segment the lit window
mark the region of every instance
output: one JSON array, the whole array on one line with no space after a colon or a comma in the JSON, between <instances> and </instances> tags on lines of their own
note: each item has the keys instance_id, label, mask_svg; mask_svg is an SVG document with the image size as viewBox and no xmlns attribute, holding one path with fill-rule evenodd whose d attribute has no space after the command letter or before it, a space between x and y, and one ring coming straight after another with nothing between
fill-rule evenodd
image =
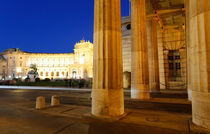
<instances>
[{"instance_id":1,"label":"lit window","mask_svg":"<svg viewBox=\"0 0 210 134\"><path fill-rule=\"evenodd\" d=\"M57 71L56 76L59 76L59 72L58 73Z\"/></svg>"},{"instance_id":2,"label":"lit window","mask_svg":"<svg viewBox=\"0 0 210 134\"><path fill-rule=\"evenodd\" d=\"M54 72L51 72L51 76L53 77L54 76Z\"/></svg>"}]
</instances>

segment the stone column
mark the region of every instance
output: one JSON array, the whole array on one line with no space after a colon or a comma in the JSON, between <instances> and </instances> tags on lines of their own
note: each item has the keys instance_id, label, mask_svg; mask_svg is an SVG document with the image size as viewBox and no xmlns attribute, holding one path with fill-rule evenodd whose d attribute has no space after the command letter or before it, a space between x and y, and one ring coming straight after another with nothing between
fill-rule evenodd
<instances>
[{"instance_id":1,"label":"stone column","mask_svg":"<svg viewBox=\"0 0 210 134\"><path fill-rule=\"evenodd\" d=\"M210 129L210 75L210 25L209 20L210 22L210 1L208 0L189 0L189 5L190 37L189 41L190 40L191 58L192 58L191 65L191 75L192 79L191 83L192 91L192 109L193 123L194 123L200 126Z\"/></svg>"},{"instance_id":2,"label":"stone column","mask_svg":"<svg viewBox=\"0 0 210 134\"><path fill-rule=\"evenodd\" d=\"M132 33L132 50L131 48L132 55L131 62L132 60L131 69L131 98L136 99L148 99L150 98L149 87L149 81L148 62L148 55L147 40L146 21L146 5L145 0L131 0L131 9L132 9L131 13Z\"/></svg>"},{"instance_id":3,"label":"stone column","mask_svg":"<svg viewBox=\"0 0 210 134\"><path fill-rule=\"evenodd\" d=\"M149 68L149 85L150 91L155 92L159 92L160 90L160 84L159 73L159 69L158 48L157 31L157 20L154 18L147 20L147 31L148 35L147 36L148 42L148 46Z\"/></svg>"},{"instance_id":4,"label":"stone column","mask_svg":"<svg viewBox=\"0 0 210 134\"><path fill-rule=\"evenodd\" d=\"M191 52L189 36L190 34L190 28L189 13L189 0L185 0L186 16L186 25L185 29L186 37L187 53L187 86L188 96L188 100L192 101L192 93L191 80L192 76L191 78L191 59L192 61L191 54L192 56Z\"/></svg>"},{"instance_id":5,"label":"stone column","mask_svg":"<svg viewBox=\"0 0 210 134\"><path fill-rule=\"evenodd\" d=\"M124 104L123 85L123 81L122 48L121 25L121 4L120 0L95 0L94 36L94 51L93 77L92 101L92 114L95 116L102 117L119 116L124 114Z\"/></svg>"}]
</instances>

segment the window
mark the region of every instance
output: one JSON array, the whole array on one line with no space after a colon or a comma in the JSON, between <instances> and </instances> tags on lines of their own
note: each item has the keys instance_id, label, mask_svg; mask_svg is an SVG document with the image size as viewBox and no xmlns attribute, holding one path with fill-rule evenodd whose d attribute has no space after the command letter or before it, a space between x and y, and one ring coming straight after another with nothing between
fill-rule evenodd
<instances>
[{"instance_id":1,"label":"window","mask_svg":"<svg viewBox=\"0 0 210 134\"><path fill-rule=\"evenodd\" d=\"M40 76L43 76L43 72L40 72Z\"/></svg>"},{"instance_id":2,"label":"window","mask_svg":"<svg viewBox=\"0 0 210 134\"><path fill-rule=\"evenodd\" d=\"M180 56L175 56L175 58L176 60L181 59Z\"/></svg>"},{"instance_id":3,"label":"window","mask_svg":"<svg viewBox=\"0 0 210 134\"><path fill-rule=\"evenodd\" d=\"M169 63L169 69L172 70L174 69L174 64L173 63Z\"/></svg>"},{"instance_id":4,"label":"window","mask_svg":"<svg viewBox=\"0 0 210 134\"><path fill-rule=\"evenodd\" d=\"M22 59L22 57L19 58Z\"/></svg>"},{"instance_id":5,"label":"window","mask_svg":"<svg viewBox=\"0 0 210 134\"><path fill-rule=\"evenodd\" d=\"M22 63L20 63L20 67L22 67Z\"/></svg>"},{"instance_id":6,"label":"window","mask_svg":"<svg viewBox=\"0 0 210 134\"><path fill-rule=\"evenodd\" d=\"M46 77L50 76L49 75L48 71L47 73L46 71Z\"/></svg>"},{"instance_id":7,"label":"window","mask_svg":"<svg viewBox=\"0 0 210 134\"><path fill-rule=\"evenodd\" d=\"M54 76L54 72L51 72L51 76L53 77Z\"/></svg>"},{"instance_id":8,"label":"window","mask_svg":"<svg viewBox=\"0 0 210 134\"><path fill-rule=\"evenodd\" d=\"M173 60L173 56L168 56L168 60Z\"/></svg>"},{"instance_id":9,"label":"window","mask_svg":"<svg viewBox=\"0 0 210 134\"><path fill-rule=\"evenodd\" d=\"M181 64L180 63L176 63L176 69L179 70L181 69Z\"/></svg>"},{"instance_id":10,"label":"window","mask_svg":"<svg viewBox=\"0 0 210 134\"><path fill-rule=\"evenodd\" d=\"M128 24L126 27L127 30L131 30L131 24Z\"/></svg>"},{"instance_id":11,"label":"window","mask_svg":"<svg viewBox=\"0 0 210 134\"><path fill-rule=\"evenodd\" d=\"M58 73L57 71L56 76L59 76L59 72Z\"/></svg>"},{"instance_id":12,"label":"window","mask_svg":"<svg viewBox=\"0 0 210 134\"><path fill-rule=\"evenodd\" d=\"M64 72L62 72L63 77L64 76Z\"/></svg>"}]
</instances>

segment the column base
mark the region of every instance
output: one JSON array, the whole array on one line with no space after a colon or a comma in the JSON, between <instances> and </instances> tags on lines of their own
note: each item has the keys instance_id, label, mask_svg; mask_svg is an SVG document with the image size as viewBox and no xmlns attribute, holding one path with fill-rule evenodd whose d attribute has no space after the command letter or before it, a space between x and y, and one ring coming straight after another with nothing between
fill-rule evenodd
<instances>
[{"instance_id":1,"label":"column base","mask_svg":"<svg viewBox=\"0 0 210 134\"><path fill-rule=\"evenodd\" d=\"M113 117L120 116L124 114L124 99L123 88L121 89L92 89L92 115L94 115L96 117L103 117L101 118Z\"/></svg>"},{"instance_id":2,"label":"column base","mask_svg":"<svg viewBox=\"0 0 210 134\"><path fill-rule=\"evenodd\" d=\"M123 118L129 114L127 113L125 113L119 116L113 116L115 117L111 116L96 116L92 114L87 114L83 115L84 118L93 119L94 120L98 120L112 122L118 121L122 119Z\"/></svg>"},{"instance_id":3,"label":"column base","mask_svg":"<svg viewBox=\"0 0 210 134\"><path fill-rule=\"evenodd\" d=\"M132 85L131 90L131 98L134 99L143 99L141 100L146 99L150 99L150 95L149 86L147 85L140 84L136 85Z\"/></svg>"},{"instance_id":4,"label":"column base","mask_svg":"<svg viewBox=\"0 0 210 134\"><path fill-rule=\"evenodd\" d=\"M208 92L202 92L192 91L192 111L193 123L194 123L199 126L209 129L210 129L210 115L209 117L210 113L210 93Z\"/></svg>"},{"instance_id":5,"label":"column base","mask_svg":"<svg viewBox=\"0 0 210 134\"><path fill-rule=\"evenodd\" d=\"M150 92L155 93L160 93L160 84L155 82L154 81L151 85L150 90Z\"/></svg>"}]
</instances>

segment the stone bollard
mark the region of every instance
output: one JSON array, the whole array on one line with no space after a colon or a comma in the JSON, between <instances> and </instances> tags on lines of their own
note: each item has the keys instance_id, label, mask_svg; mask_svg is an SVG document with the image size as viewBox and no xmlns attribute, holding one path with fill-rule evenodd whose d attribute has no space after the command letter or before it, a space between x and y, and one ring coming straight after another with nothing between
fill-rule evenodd
<instances>
[{"instance_id":1,"label":"stone bollard","mask_svg":"<svg viewBox=\"0 0 210 134\"><path fill-rule=\"evenodd\" d=\"M51 97L51 106L56 106L60 105L60 97L56 95L55 95Z\"/></svg>"},{"instance_id":2,"label":"stone bollard","mask_svg":"<svg viewBox=\"0 0 210 134\"><path fill-rule=\"evenodd\" d=\"M43 96L39 96L38 98L37 96L36 103L36 109L41 109L45 108L45 98Z\"/></svg>"}]
</instances>

